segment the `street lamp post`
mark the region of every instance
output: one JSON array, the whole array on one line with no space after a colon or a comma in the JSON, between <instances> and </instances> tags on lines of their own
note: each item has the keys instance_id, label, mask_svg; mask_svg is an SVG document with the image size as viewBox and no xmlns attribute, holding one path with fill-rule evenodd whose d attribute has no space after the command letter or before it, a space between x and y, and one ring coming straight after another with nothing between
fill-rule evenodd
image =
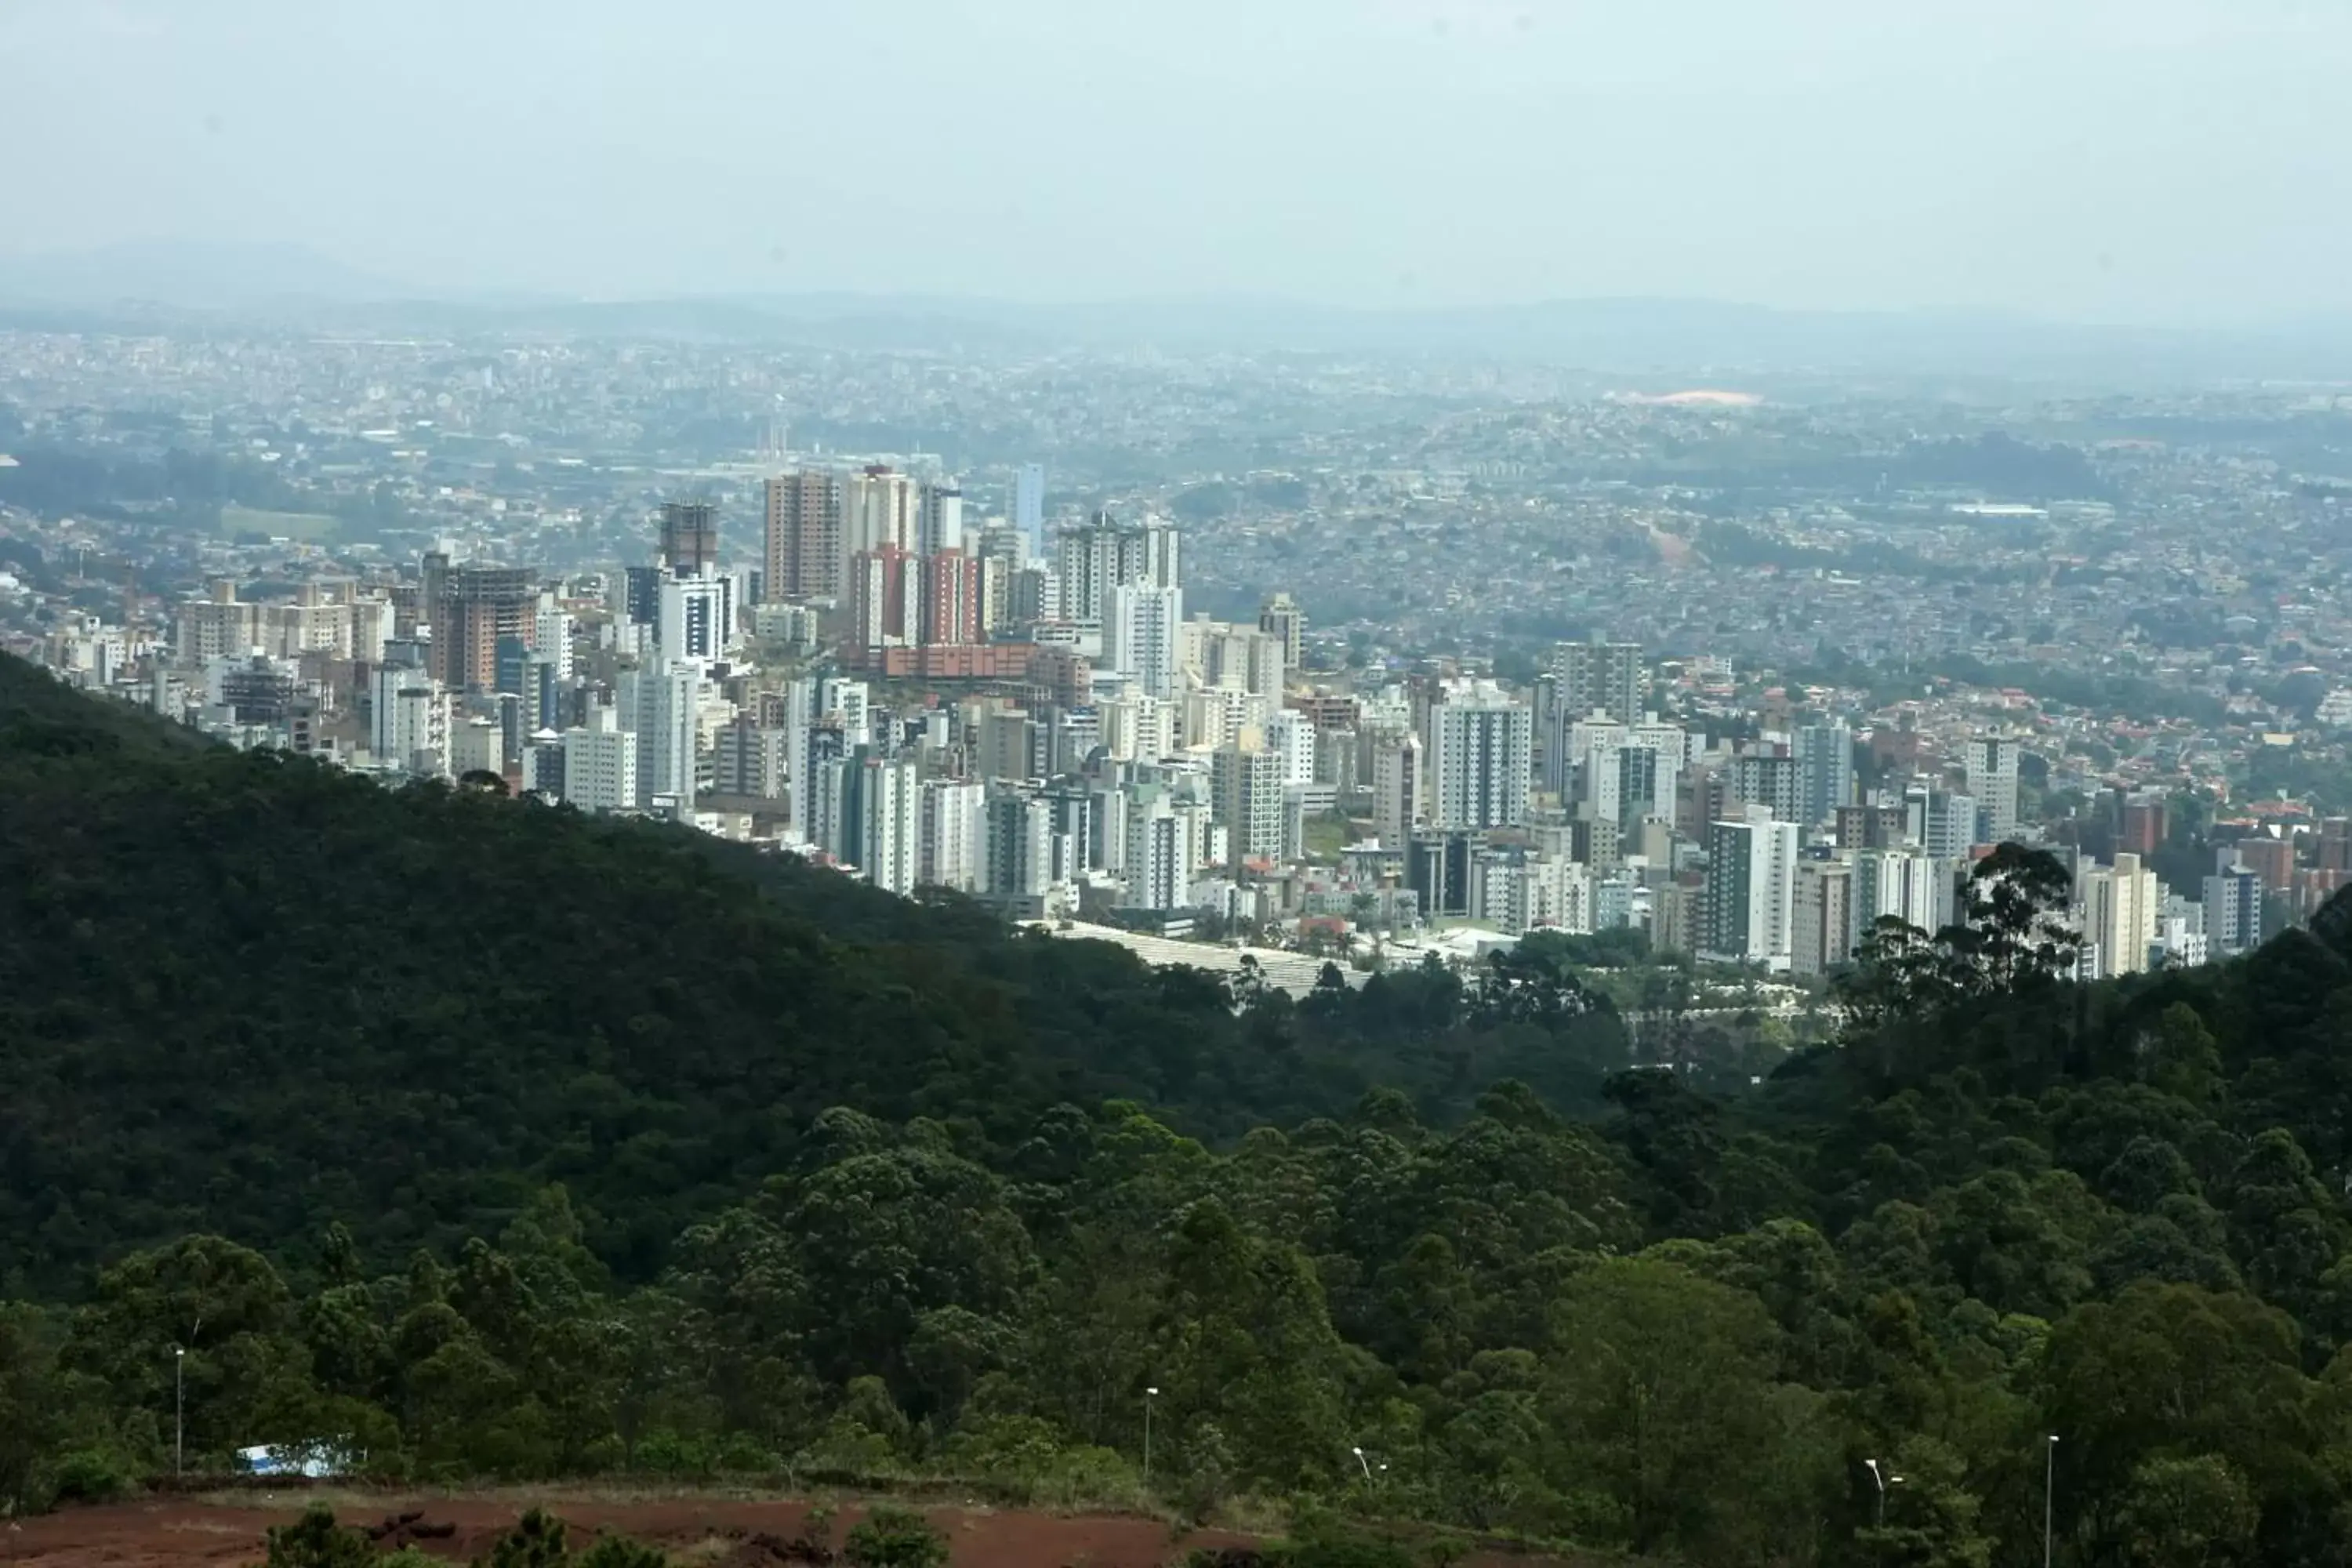
<instances>
[{"instance_id":1,"label":"street lamp post","mask_svg":"<svg viewBox=\"0 0 2352 1568\"><path fill-rule=\"evenodd\" d=\"M2052 1568L2053 1560L2054 1483L2054 1454L2059 1436L2054 1434L2047 1435L2045 1446L2045 1500L2044 1568Z\"/></svg>"},{"instance_id":2,"label":"street lamp post","mask_svg":"<svg viewBox=\"0 0 2352 1568\"><path fill-rule=\"evenodd\" d=\"M174 1443L175 1478L184 1476L184 1347L175 1347L175 1439Z\"/></svg>"},{"instance_id":3,"label":"street lamp post","mask_svg":"<svg viewBox=\"0 0 2352 1568\"><path fill-rule=\"evenodd\" d=\"M1878 1459L1872 1458L1864 1461L1873 1478L1875 1488L1874 1524L1883 1529L1886 1496L1889 1487L1902 1484L1906 1478L1883 1471Z\"/></svg>"},{"instance_id":4,"label":"street lamp post","mask_svg":"<svg viewBox=\"0 0 2352 1568\"><path fill-rule=\"evenodd\" d=\"M1351 1447L1351 1452L1359 1460L1365 1479L1369 1485L1372 1479L1372 1474L1363 1449L1359 1446Z\"/></svg>"},{"instance_id":5,"label":"street lamp post","mask_svg":"<svg viewBox=\"0 0 2352 1568\"><path fill-rule=\"evenodd\" d=\"M1149 1493L1151 1469L1151 1431L1153 1405L1160 1389L1155 1386L1147 1386L1145 1391L1147 1397L1144 1428L1142 1479L1145 1491Z\"/></svg>"},{"instance_id":6,"label":"street lamp post","mask_svg":"<svg viewBox=\"0 0 2352 1568\"><path fill-rule=\"evenodd\" d=\"M2058 1518L2058 1434L2052 1432L2048 1441L2042 1445L2042 1568L2051 1568L2051 1544L2055 1538L2050 1525Z\"/></svg>"}]
</instances>

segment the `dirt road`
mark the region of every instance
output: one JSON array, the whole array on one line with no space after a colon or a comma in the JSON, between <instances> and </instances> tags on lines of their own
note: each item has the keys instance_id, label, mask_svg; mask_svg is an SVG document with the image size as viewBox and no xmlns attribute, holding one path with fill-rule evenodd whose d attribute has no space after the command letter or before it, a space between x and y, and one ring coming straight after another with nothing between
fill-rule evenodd
<instances>
[{"instance_id":1,"label":"dirt road","mask_svg":"<svg viewBox=\"0 0 2352 1568\"><path fill-rule=\"evenodd\" d=\"M535 1502L565 1519L576 1547L601 1533L615 1531L664 1549L680 1568L787 1568L772 1545L803 1535L809 1504L688 1494L601 1500L591 1494L554 1491L540 1497L519 1492L488 1499L341 1493L318 1494L346 1524L373 1524L415 1510L427 1526L455 1525L453 1534L428 1533L415 1543L433 1554L464 1563L475 1557ZM296 1519L310 1498L291 1492L224 1500L156 1499L64 1511L0 1526L0 1568L235 1568L261 1560L266 1527ZM1242 1538L1206 1531L1174 1540L1166 1525L1144 1519L1007 1512L985 1508L928 1507L923 1511L951 1541L951 1568L1151 1568L1179 1561L1192 1547L1236 1544ZM835 1542L863 1515L862 1508L844 1505L834 1524Z\"/></svg>"}]
</instances>

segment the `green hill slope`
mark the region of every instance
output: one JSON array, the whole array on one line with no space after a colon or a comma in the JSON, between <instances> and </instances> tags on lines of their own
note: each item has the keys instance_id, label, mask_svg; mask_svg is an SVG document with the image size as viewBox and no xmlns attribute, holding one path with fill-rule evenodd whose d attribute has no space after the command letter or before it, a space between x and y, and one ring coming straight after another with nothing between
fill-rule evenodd
<instances>
[{"instance_id":1,"label":"green hill slope","mask_svg":"<svg viewBox=\"0 0 2352 1568\"><path fill-rule=\"evenodd\" d=\"M2352 900L2233 963L2080 987L2044 927L2063 904L2063 868L2017 846L1995 852L2008 900L1967 929L1874 950L1838 1044L1790 1058L1755 1091L1740 1061L1628 1072L1625 1030L1546 946L1488 977L1413 973L1291 1000L1143 969L1118 949L1014 936L965 903L906 901L698 837L430 788L389 791L309 765L210 750L0 662L0 1510L96 1491L110 1474L170 1468L182 1394L197 1468L249 1442L350 1437L388 1472L425 1481L598 1475L943 1477L1016 1499L1124 1498L1195 1515L1248 1495L1697 1563L1974 1564L2074 1563L2341 1563L2352 1488Z\"/></svg>"},{"instance_id":2,"label":"green hill slope","mask_svg":"<svg viewBox=\"0 0 2352 1568\"><path fill-rule=\"evenodd\" d=\"M1042 1043L1015 1019L1012 989L967 968L1006 942L991 924L943 915L929 923L961 933L954 952L910 910L897 942L843 943L826 926L858 922L859 889L794 867L764 868L772 897L688 835L430 787L394 791L296 760L185 746L177 731L98 706L15 664L0 671L0 1275L82 1265L120 1243L209 1227L268 1244L341 1215L388 1247L481 1224L548 1175L573 1182L593 1210L626 1214L626 1233L596 1238L617 1262L666 1244L690 1213L742 1189L788 1157L798 1125L828 1103L853 1102L890 1115L1001 1116L1019 1106L1153 1088Z\"/></svg>"},{"instance_id":3,"label":"green hill slope","mask_svg":"<svg viewBox=\"0 0 2352 1568\"><path fill-rule=\"evenodd\" d=\"M1194 972L1155 973L1116 947L1021 935L961 900L897 900L831 873L685 833L431 785L390 790L319 764L208 746L130 709L81 697L22 662L0 658L0 1279L59 1288L121 1247L204 1228L273 1249L341 1219L380 1258L499 1223L541 1182L566 1182L589 1218L591 1246L627 1277L644 1277L688 1220L741 1194L789 1161L802 1126L829 1104L965 1124L987 1144L1051 1103L1134 1097L1213 1135L1342 1109L1374 1081L1399 1082L1457 1108L1528 1054L1559 1059L1552 1033L1455 1039L1443 1021L1304 1034L1280 1018L1238 1019L1224 987Z\"/></svg>"}]
</instances>

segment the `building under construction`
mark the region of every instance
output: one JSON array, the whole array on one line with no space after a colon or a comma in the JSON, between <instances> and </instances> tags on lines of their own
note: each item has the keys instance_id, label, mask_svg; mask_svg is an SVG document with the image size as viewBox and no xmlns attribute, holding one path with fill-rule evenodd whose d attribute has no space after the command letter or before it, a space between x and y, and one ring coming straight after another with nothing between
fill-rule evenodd
<instances>
[{"instance_id":1,"label":"building under construction","mask_svg":"<svg viewBox=\"0 0 2352 1568\"><path fill-rule=\"evenodd\" d=\"M435 671L451 689L489 689L496 679L499 638L515 637L535 645L535 614L539 595L535 576L529 569L494 566L447 567L438 574L438 591L431 614Z\"/></svg>"},{"instance_id":2,"label":"building under construction","mask_svg":"<svg viewBox=\"0 0 2352 1568\"><path fill-rule=\"evenodd\" d=\"M701 575L718 571L719 534L716 510L709 501L667 502L661 508L658 562L675 575Z\"/></svg>"}]
</instances>

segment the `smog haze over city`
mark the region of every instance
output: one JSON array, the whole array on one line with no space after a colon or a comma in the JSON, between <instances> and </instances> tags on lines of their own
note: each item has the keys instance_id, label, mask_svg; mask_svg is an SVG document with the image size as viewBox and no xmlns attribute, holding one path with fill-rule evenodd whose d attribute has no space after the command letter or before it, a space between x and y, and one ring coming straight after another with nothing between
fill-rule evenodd
<instances>
[{"instance_id":1,"label":"smog haze over city","mask_svg":"<svg viewBox=\"0 0 2352 1568\"><path fill-rule=\"evenodd\" d=\"M2301 1568L2344 1563L2352 1505L2352 5L2343 0L0 0L0 1510L10 1568Z\"/></svg>"},{"instance_id":2,"label":"smog haze over city","mask_svg":"<svg viewBox=\"0 0 2352 1568\"><path fill-rule=\"evenodd\" d=\"M1599 298L1718 300L1806 310L1959 310L2148 325L2242 325L2347 312L2337 139L2323 133L2352 57L2352 10L2294 0L1958 0L1614 5L1576 0L1213 0L1180 6L1087 6L1056 0L510 5L318 5L300 0L14 0L0 8L0 114L15 159L0 255L181 242L300 247L316 260L284 279L298 292L625 297L829 291L1061 301L1229 296L1404 309Z\"/></svg>"}]
</instances>

